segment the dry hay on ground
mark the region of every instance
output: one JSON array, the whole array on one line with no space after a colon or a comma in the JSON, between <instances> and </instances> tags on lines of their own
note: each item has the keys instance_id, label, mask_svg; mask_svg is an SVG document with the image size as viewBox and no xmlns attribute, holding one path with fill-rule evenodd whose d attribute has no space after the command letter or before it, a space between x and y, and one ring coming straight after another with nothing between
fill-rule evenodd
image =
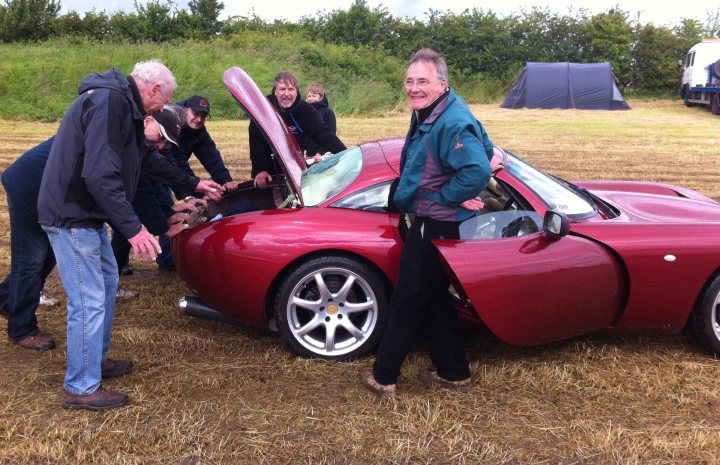
<instances>
[{"instance_id":1,"label":"dry hay on ground","mask_svg":"<svg viewBox=\"0 0 720 465\"><path fill-rule=\"evenodd\" d=\"M359 385L358 374L372 359L341 364L301 359L292 355L278 337L261 331L181 316L176 308L177 297L187 292L174 275L159 272L152 265L135 262L136 274L121 279L124 287L141 290L139 300L118 303L112 355L133 357L137 368L132 375L108 381L107 386L129 393L133 401L128 408L102 413L63 410L59 405L64 367L64 308L39 309L40 326L58 340L59 348L46 353L33 353L0 341L0 464L441 464L714 464L720 447L720 396L716 387L720 365L685 336L632 338L588 337L534 348L515 348L481 336L468 336L467 344L475 385L468 395L430 390L414 377L430 360L419 350L405 364L396 401L379 401ZM630 102L634 109L626 112L503 110L491 105L472 107L495 143L516 152L544 169L571 179L636 179L673 182L720 200L717 119L702 109L686 109L677 102ZM235 177L247 178L247 122L210 121L211 129ZM55 124L6 122L0 141L0 169L55 130ZM339 118L340 136L348 143L405 134L407 117L403 115L383 119ZM9 230L4 194L0 200L0 272L9 270ZM63 295L55 272L48 281L52 293Z\"/></svg>"}]
</instances>

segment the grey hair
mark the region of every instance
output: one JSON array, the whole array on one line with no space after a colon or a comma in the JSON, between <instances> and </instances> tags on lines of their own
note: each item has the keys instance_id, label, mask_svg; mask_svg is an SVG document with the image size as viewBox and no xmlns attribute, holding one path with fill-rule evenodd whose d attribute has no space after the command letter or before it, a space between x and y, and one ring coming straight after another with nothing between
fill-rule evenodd
<instances>
[{"instance_id":1,"label":"grey hair","mask_svg":"<svg viewBox=\"0 0 720 465\"><path fill-rule=\"evenodd\" d=\"M132 71L131 76L141 79L144 83L149 85L156 83L160 85L161 92L165 96L170 95L177 87L176 79L170 70L160 61L156 59L137 63Z\"/></svg>"},{"instance_id":2,"label":"grey hair","mask_svg":"<svg viewBox=\"0 0 720 465\"><path fill-rule=\"evenodd\" d=\"M425 62L434 64L436 68L436 74L438 79L448 80L448 72L447 65L443 56L434 50L427 48L423 48L412 54L408 61L408 67L417 62Z\"/></svg>"},{"instance_id":3,"label":"grey hair","mask_svg":"<svg viewBox=\"0 0 720 465\"><path fill-rule=\"evenodd\" d=\"M291 84L295 89L299 91L299 81L296 76L292 73L287 71L280 71L276 76L274 80L274 88L281 83Z\"/></svg>"}]
</instances>

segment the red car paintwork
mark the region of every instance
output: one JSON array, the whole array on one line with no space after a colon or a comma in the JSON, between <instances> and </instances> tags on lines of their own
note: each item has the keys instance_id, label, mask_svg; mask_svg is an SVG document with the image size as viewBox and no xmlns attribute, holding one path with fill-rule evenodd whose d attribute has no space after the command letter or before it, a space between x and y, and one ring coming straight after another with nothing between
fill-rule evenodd
<instances>
[{"instance_id":1,"label":"red car paintwork","mask_svg":"<svg viewBox=\"0 0 720 465\"><path fill-rule=\"evenodd\" d=\"M632 182L591 181L579 183L620 212L615 216L597 214L571 220L569 235L555 240L542 231L522 236L487 240L436 241L460 301L459 312L466 324L476 325L481 322L503 341L519 345L545 343L596 331L676 333L682 329L707 283L719 272L720 254L720 203L693 191L663 184ZM402 240L397 229L399 214L332 207L332 203L351 194L397 177L403 138L364 143L362 174L346 189L317 207L303 207L300 187L304 161L298 147L275 111L249 77L236 67L225 73L226 84L239 103L258 122L286 168L288 180L300 200L295 208L265 209L229 217L190 229L173 240L173 253L179 275L197 295L214 309L252 326L268 327L277 290L290 266L310 257L337 252L348 254L377 269L391 286L395 283ZM548 209L548 203L507 171L501 171L494 177L525 200L542 217ZM253 189L249 182L242 189Z\"/></svg>"}]
</instances>

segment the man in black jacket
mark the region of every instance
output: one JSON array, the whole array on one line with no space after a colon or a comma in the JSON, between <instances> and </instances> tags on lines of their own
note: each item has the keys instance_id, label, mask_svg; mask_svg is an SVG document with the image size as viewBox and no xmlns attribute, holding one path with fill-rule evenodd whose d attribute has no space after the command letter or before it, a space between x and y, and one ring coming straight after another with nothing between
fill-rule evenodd
<instances>
[{"instance_id":1,"label":"man in black jacket","mask_svg":"<svg viewBox=\"0 0 720 465\"><path fill-rule=\"evenodd\" d=\"M188 175L195 176L189 164L189 158L194 154L215 182L225 186L226 190L234 190L238 183L234 182L222 159L220 152L205 126L205 122L210 113L210 104L208 99L199 95L195 95L184 101L178 102L177 105L185 109L185 120L177 139L177 145L167 147L161 152L179 167L186 171Z\"/></svg>"},{"instance_id":2,"label":"man in black jacket","mask_svg":"<svg viewBox=\"0 0 720 465\"><path fill-rule=\"evenodd\" d=\"M326 125L315 108L303 100L299 94L299 81L291 72L281 72L276 75L272 93L267 97L278 111L301 148L304 144L307 136L316 144L332 153L337 153L347 148ZM272 176L283 172L273 158L273 153L270 146L255 123L251 121L249 128L249 137L250 155L252 166L251 174L254 179L255 185L264 189Z\"/></svg>"},{"instance_id":3,"label":"man in black jacket","mask_svg":"<svg viewBox=\"0 0 720 465\"><path fill-rule=\"evenodd\" d=\"M128 395L103 389L101 379L128 374L134 366L130 360L112 360L108 356L118 281L118 274L105 223L109 222L128 239L136 256L153 259L160 250L157 241L141 224L130 203L136 191L141 167L147 159L142 149L144 116L161 110L172 97L176 84L173 74L159 61L137 63L129 78L115 68L102 73L94 73L83 80L78 89L79 96L67 110L60 124L44 171L38 199L39 222L48 236L56 258L60 276L68 297L67 314L67 369L64 382L63 404L66 408L109 409L128 403Z\"/></svg>"}]
</instances>

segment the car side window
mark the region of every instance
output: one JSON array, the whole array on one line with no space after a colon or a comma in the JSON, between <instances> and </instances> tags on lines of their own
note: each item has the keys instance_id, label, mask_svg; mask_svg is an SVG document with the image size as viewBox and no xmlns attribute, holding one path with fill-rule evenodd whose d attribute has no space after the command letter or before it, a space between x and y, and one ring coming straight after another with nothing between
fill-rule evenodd
<instances>
[{"instance_id":1,"label":"car side window","mask_svg":"<svg viewBox=\"0 0 720 465\"><path fill-rule=\"evenodd\" d=\"M522 201L509 192L495 179L492 177L486 188L480 195L485 205L482 209L478 210L475 216L460 224L460 239L464 240L493 239L516 237L542 231L542 219L537 212L524 206Z\"/></svg>"}]
</instances>

